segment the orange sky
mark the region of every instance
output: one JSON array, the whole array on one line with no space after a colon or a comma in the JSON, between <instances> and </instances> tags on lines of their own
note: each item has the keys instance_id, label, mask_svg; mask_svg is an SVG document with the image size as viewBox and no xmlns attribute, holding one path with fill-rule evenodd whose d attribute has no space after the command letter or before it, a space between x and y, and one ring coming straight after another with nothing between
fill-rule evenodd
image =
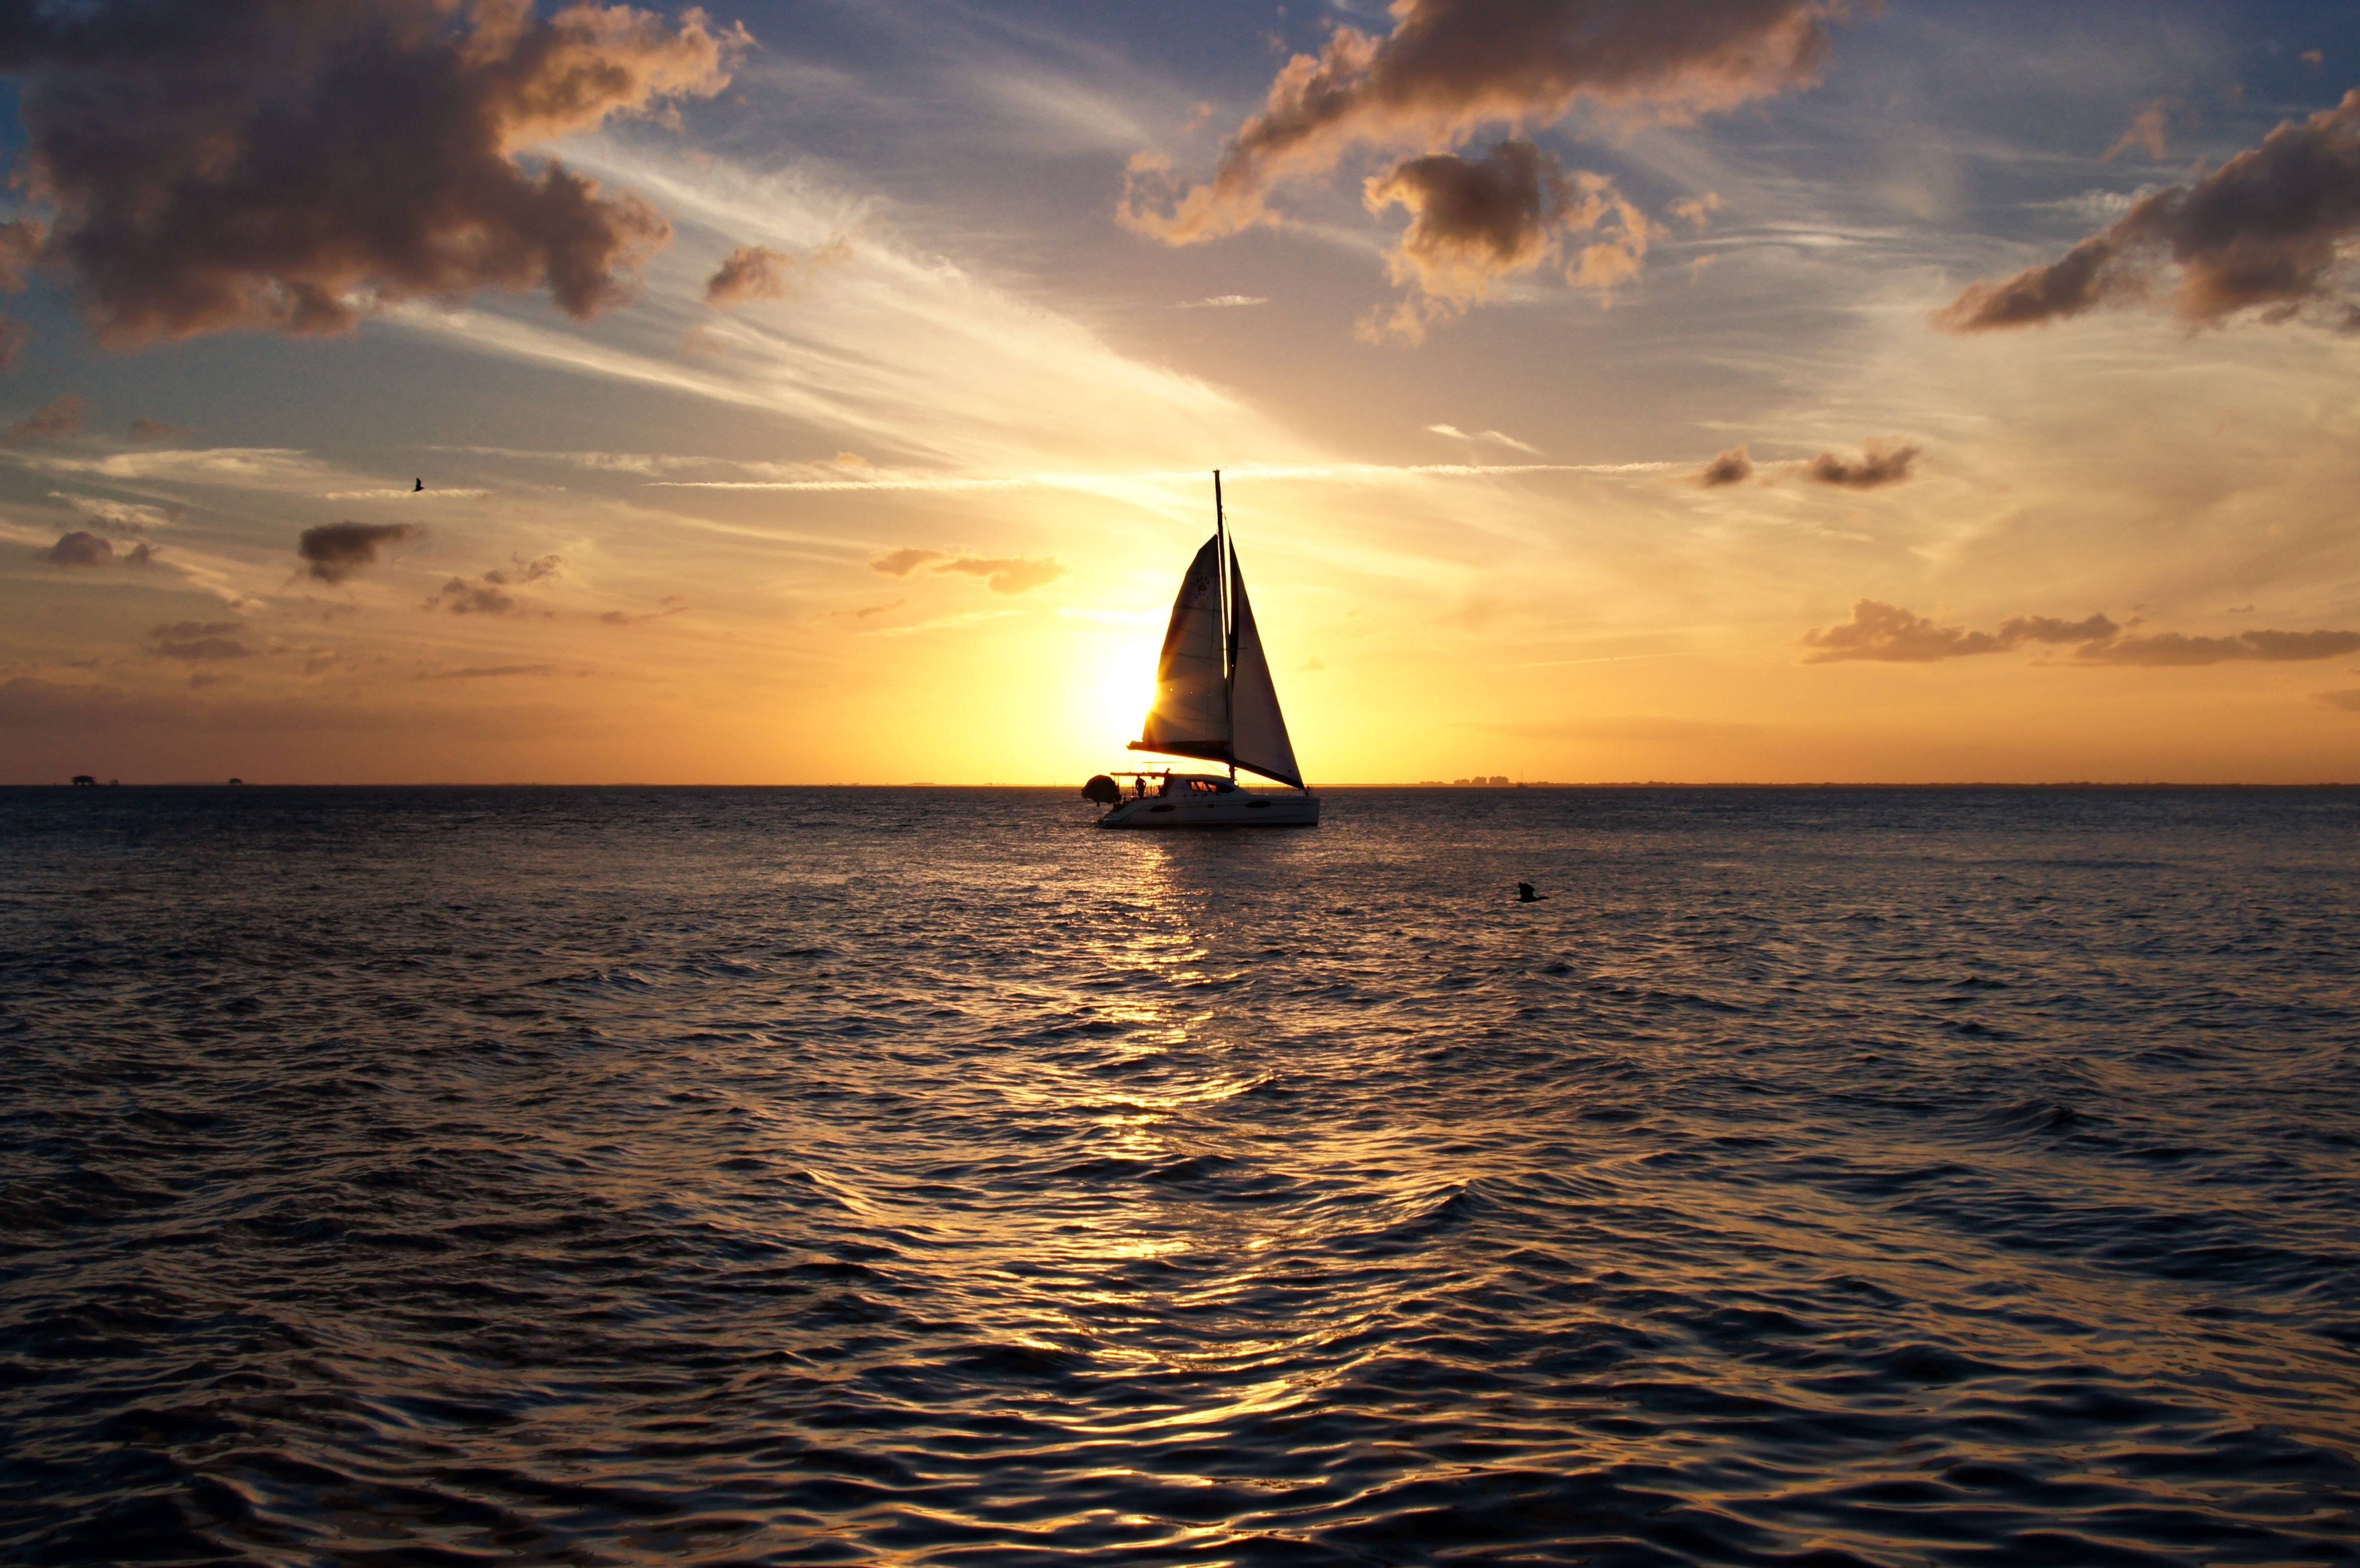
<instances>
[{"instance_id":1,"label":"orange sky","mask_svg":"<svg viewBox=\"0 0 2360 1568\"><path fill-rule=\"evenodd\" d=\"M1455 40L1437 2L1319 19L1212 5L1190 25L1012 5L986 22L947 6L875 5L809 31L770 5L598 25L574 46L639 62L639 96L565 123L517 115L484 157L540 180L552 152L610 202L631 191L666 232L618 228L611 292L568 307L549 274L414 277L395 259L256 263L206 315L159 315L193 284L112 265L99 218L128 173L20 187L0 450L0 780L133 779L1070 783L1129 758L1178 573L1209 528L1216 465L1302 765L1313 785L1496 775L1554 780L2348 780L2360 777L2360 358L2332 221L2307 237L2316 270L2223 297L2202 262L2208 180L2285 125L2333 148L2360 31L2329 7L2185 6L2132 25L1982 7L1789 8L1732 76L1672 53L1638 82L1598 78L1574 39L1550 88L1440 103L1386 85ZM2043 321L1961 332L1934 319L1971 284L2045 267L2096 235L2113 268ZM18 71L17 164L65 169L38 60ZM1297 127L1289 82L1339 71L1358 118ZM252 87L336 121L332 61ZM324 276L352 316L319 332L268 304ZM370 143L402 170L441 167L391 123ZM1738 8L1697 5L1699 46L1728 39ZM306 559L305 532L349 524L346 555ZM1735 483L1699 483L1716 455L1741 449Z\"/></svg>"}]
</instances>

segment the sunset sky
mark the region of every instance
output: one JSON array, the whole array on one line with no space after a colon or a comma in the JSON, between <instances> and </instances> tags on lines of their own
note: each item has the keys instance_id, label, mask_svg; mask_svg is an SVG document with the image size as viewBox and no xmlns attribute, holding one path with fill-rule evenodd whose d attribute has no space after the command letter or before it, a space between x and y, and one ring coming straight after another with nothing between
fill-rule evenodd
<instances>
[{"instance_id":1,"label":"sunset sky","mask_svg":"<svg viewBox=\"0 0 2360 1568\"><path fill-rule=\"evenodd\" d=\"M1496 0L713 4L703 12L418 1L34 4L0 20L0 779L1071 783L1127 759L1177 578L1210 527L1216 466L1302 765L1313 785L1494 775L1569 781L2360 779L2360 309L2344 248L2359 245L2360 15L2341 5Z\"/></svg>"}]
</instances>

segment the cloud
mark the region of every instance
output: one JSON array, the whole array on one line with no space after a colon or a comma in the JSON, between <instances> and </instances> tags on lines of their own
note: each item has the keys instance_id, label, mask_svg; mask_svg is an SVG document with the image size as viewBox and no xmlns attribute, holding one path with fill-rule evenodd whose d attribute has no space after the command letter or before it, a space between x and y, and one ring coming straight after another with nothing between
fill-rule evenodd
<instances>
[{"instance_id":1,"label":"cloud","mask_svg":"<svg viewBox=\"0 0 2360 1568\"><path fill-rule=\"evenodd\" d=\"M1675 201L1668 209L1673 218L1689 225L1699 233L1710 227L1710 216L1723 205L1721 198L1715 192L1707 191L1702 197Z\"/></svg>"},{"instance_id":2,"label":"cloud","mask_svg":"<svg viewBox=\"0 0 2360 1568\"><path fill-rule=\"evenodd\" d=\"M752 300L782 299L808 292L823 271L850 260L853 253L847 239L840 235L809 252L797 255L758 245L741 245L730 253L705 284L705 301L709 305L724 308Z\"/></svg>"},{"instance_id":3,"label":"cloud","mask_svg":"<svg viewBox=\"0 0 2360 1568\"><path fill-rule=\"evenodd\" d=\"M4 438L11 444L54 440L72 434L81 428L83 408L82 400L71 393L52 400L13 424Z\"/></svg>"},{"instance_id":4,"label":"cloud","mask_svg":"<svg viewBox=\"0 0 2360 1568\"><path fill-rule=\"evenodd\" d=\"M1262 110L1242 123L1208 180L1183 190L1154 157L1134 159L1119 214L1127 226L1175 245L1214 239L1270 220L1265 200L1280 180L1327 173L1354 144L1448 146L1485 123L1552 124L1583 99L1677 121L1815 82L1830 44L1824 23L1844 13L1840 0L1658 0L1649 5L1601 5L1595 0L1395 0L1393 32L1380 38L1350 27L1337 27L1318 55L1296 55L1278 72Z\"/></svg>"},{"instance_id":5,"label":"cloud","mask_svg":"<svg viewBox=\"0 0 2360 1568\"><path fill-rule=\"evenodd\" d=\"M555 554L549 554L529 561L519 556L512 556L512 567L508 569L495 569L485 573L485 582L497 585L528 584L556 575L562 567L562 558Z\"/></svg>"},{"instance_id":6,"label":"cloud","mask_svg":"<svg viewBox=\"0 0 2360 1568\"><path fill-rule=\"evenodd\" d=\"M126 430L127 439L137 443L152 444L172 437L188 433L184 429L170 424L141 417L131 420Z\"/></svg>"},{"instance_id":7,"label":"cloud","mask_svg":"<svg viewBox=\"0 0 2360 1568\"><path fill-rule=\"evenodd\" d=\"M519 0L358 0L300 6L279 0L90 0L90 4L15 6L0 27L0 74L16 82L32 189L53 209L47 229L16 244L63 275L103 342L126 346L240 327L315 333L349 329L361 316L406 299L457 301L480 289L547 288L564 311L585 317L621 298L635 262L669 237L664 217L631 192L608 193L552 158L519 162L519 151L725 85L729 59L750 39L688 10L676 25L631 6L574 3L543 16Z\"/></svg>"},{"instance_id":8,"label":"cloud","mask_svg":"<svg viewBox=\"0 0 2360 1568\"><path fill-rule=\"evenodd\" d=\"M944 552L938 550L911 548L903 548L877 558L869 562L872 571L894 577L904 577L920 565L943 558Z\"/></svg>"},{"instance_id":9,"label":"cloud","mask_svg":"<svg viewBox=\"0 0 2360 1568\"><path fill-rule=\"evenodd\" d=\"M2278 662L2323 659L2360 652L2360 631L2299 631L2253 630L2227 637L2186 636L2175 633L2127 637L2080 649L2078 657L2104 664L2152 667L2199 666L2245 660Z\"/></svg>"},{"instance_id":10,"label":"cloud","mask_svg":"<svg viewBox=\"0 0 2360 1568\"><path fill-rule=\"evenodd\" d=\"M1695 483L1703 487L1718 487L1742 483L1753 475L1754 467L1746 447L1740 446L1723 451L1695 475Z\"/></svg>"},{"instance_id":11,"label":"cloud","mask_svg":"<svg viewBox=\"0 0 2360 1568\"><path fill-rule=\"evenodd\" d=\"M0 316L0 374L11 370L30 338L29 331L22 323L5 316Z\"/></svg>"},{"instance_id":12,"label":"cloud","mask_svg":"<svg viewBox=\"0 0 2360 1568\"><path fill-rule=\"evenodd\" d=\"M155 626L149 635L156 642L150 652L156 657L195 662L249 658L253 651L230 635L245 630L241 622L180 622Z\"/></svg>"},{"instance_id":13,"label":"cloud","mask_svg":"<svg viewBox=\"0 0 2360 1568\"><path fill-rule=\"evenodd\" d=\"M906 599L898 599L888 603L865 607L854 612L855 618L865 620L876 615L890 612L907 603Z\"/></svg>"},{"instance_id":14,"label":"cloud","mask_svg":"<svg viewBox=\"0 0 2360 1568\"><path fill-rule=\"evenodd\" d=\"M2166 112L2171 105L2169 100L2158 99L2137 114L2121 137L2102 155L2102 161L2111 161L2126 151L2144 150L2152 160L2160 160L2167 156L2166 127Z\"/></svg>"},{"instance_id":15,"label":"cloud","mask_svg":"<svg viewBox=\"0 0 2360 1568\"><path fill-rule=\"evenodd\" d=\"M1954 658L2003 652L2026 643L2063 644L2099 642L2117 637L2121 627L2101 614L2070 624L2052 617L2016 616L2003 622L1997 633L1972 632L1958 626L1944 626L1901 607L1864 598L1854 604L1850 624L1806 633L1802 642L1815 650L1805 658L1807 664L1855 660L1920 663Z\"/></svg>"},{"instance_id":16,"label":"cloud","mask_svg":"<svg viewBox=\"0 0 2360 1568\"><path fill-rule=\"evenodd\" d=\"M2315 699L2325 705L2343 711L2360 713L2360 689L2347 689L2315 693Z\"/></svg>"},{"instance_id":17,"label":"cloud","mask_svg":"<svg viewBox=\"0 0 2360 1568\"><path fill-rule=\"evenodd\" d=\"M439 607L446 607L453 614L506 615L518 609L518 601L489 581L480 584L471 584L462 578L453 577L425 602L421 608L432 611Z\"/></svg>"},{"instance_id":18,"label":"cloud","mask_svg":"<svg viewBox=\"0 0 2360 1568\"><path fill-rule=\"evenodd\" d=\"M78 567L103 566L114 563L115 554L112 543L103 537L86 531L77 530L62 535L50 549L43 553L43 558L54 565Z\"/></svg>"},{"instance_id":19,"label":"cloud","mask_svg":"<svg viewBox=\"0 0 2360 1568\"><path fill-rule=\"evenodd\" d=\"M2261 308L2267 321L2279 321L2328 294L2342 245L2360 232L2360 89L2354 89L2333 109L2278 125L2263 141L2190 184L2170 186L2137 200L2123 216L2054 260L1999 280L1973 283L1933 319L1942 331L1971 332L2025 326L2079 316L2107 304L2152 299L2158 273L2167 263L2178 268L2179 282L2168 298L2169 307L2188 322L2212 325L2247 308Z\"/></svg>"},{"instance_id":20,"label":"cloud","mask_svg":"<svg viewBox=\"0 0 2360 1568\"><path fill-rule=\"evenodd\" d=\"M985 578L993 593L1014 594L1046 584L1065 574L1067 569L1053 559L999 558L995 559L963 557L946 561L933 570L941 572L958 573Z\"/></svg>"},{"instance_id":21,"label":"cloud","mask_svg":"<svg viewBox=\"0 0 2360 1568\"><path fill-rule=\"evenodd\" d=\"M606 611L597 617L604 624L619 626L632 626L682 613L690 608L685 599L676 595L669 595L658 601L659 609L635 615L617 610Z\"/></svg>"},{"instance_id":22,"label":"cloud","mask_svg":"<svg viewBox=\"0 0 2360 1568\"><path fill-rule=\"evenodd\" d=\"M377 561L380 549L407 543L423 537L423 528L409 524L373 525L344 521L304 529L299 540L298 553L308 564L308 574L320 582L340 583Z\"/></svg>"},{"instance_id":23,"label":"cloud","mask_svg":"<svg viewBox=\"0 0 2360 1568\"><path fill-rule=\"evenodd\" d=\"M1920 448L1873 441L1867 443L1863 456L1855 461L1827 452L1811 460L1803 470L1808 478L1819 483L1854 489L1872 489L1903 483L1911 477L1914 463L1920 453Z\"/></svg>"},{"instance_id":24,"label":"cloud","mask_svg":"<svg viewBox=\"0 0 2360 1568\"><path fill-rule=\"evenodd\" d=\"M1478 160L1446 152L1405 159L1364 184L1365 204L1376 213L1398 203L1412 214L1412 222L1388 264L1395 282L1414 285L1448 314L1487 296L1495 279L1564 261L1565 279L1575 286L1609 289L1635 274L1655 232L1648 220L1603 176L1579 170L1568 176L1555 158L1526 140L1510 137ZM1592 232L1601 236L1565 258L1565 236Z\"/></svg>"},{"instance_id":25,"label":"cloud","mask_svg":"<svg viewBox=\"0 0 2360 1568\"><path fill-rule=\"evenodd\" d=\"M1249 307L1263 305L1271 302L1268 298L1236 294L1229 294L1208 297L1199 299L1178 302L1174 308L1182 310L1213 308L1218 309Z\"/></svg>"},{"instance_id":26,"label":"cloud","mask_svg":"<svg viewBox=\"0 0 2360 1568\"><path fill-rule=\"evenodd\" d=\"M2028 644L2073 646L2076 663L2144 667L2191 667L2237 661L2311 661L2360 653L2360 631L2325 630L2301 632L2259 629L2218 637L2174 633L2132 636L2102 614L2076 623L2046 616L2011 616L1991 633L1942 626L1898 606L1865 599L1855 604L1850 624L1805 634L1808 663L1855 660L1922 663L1952 658L2000 653Z\"/></svg>"},{"instance_id":27,"label":"cloud","mask_svg":"<svg viewBox=\"0 0 2360 1568\"><path fill-rule=\"evenodd\" d=\"M1494 443L1534 455L1543 455L1540 449L1496 430L1489 430L1471 433L1448 424L1436 424L1425 427L1429 432L1457 440Z\"/></svg>"}]
</instances>

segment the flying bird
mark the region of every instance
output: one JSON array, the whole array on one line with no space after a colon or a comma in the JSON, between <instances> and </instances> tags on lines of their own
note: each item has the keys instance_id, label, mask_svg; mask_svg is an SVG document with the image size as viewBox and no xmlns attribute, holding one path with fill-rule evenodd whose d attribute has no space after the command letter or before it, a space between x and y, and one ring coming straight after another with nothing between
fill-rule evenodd
<instances>
[{"instance_id":1,"label":"flying bird","mask_svg":"<svg viewBox=\"0 0 2360 1568\"><path fill-rule=\"evenodd\" d=\"M1524 903L1542 901L1546 896L1536 894L1533 884L1520 881L1517 885L1517 901Z\"/></svg>"},{"instance_id":2,"label":"flying bird","mask_svg":"<svg viewBox=\"0 0 2360 1568\"><path fill-rule=\"evenodd\" d=\"M414 479L412 494L422 492L424 488L422 477Z\"/></svg>"}]
</instances>

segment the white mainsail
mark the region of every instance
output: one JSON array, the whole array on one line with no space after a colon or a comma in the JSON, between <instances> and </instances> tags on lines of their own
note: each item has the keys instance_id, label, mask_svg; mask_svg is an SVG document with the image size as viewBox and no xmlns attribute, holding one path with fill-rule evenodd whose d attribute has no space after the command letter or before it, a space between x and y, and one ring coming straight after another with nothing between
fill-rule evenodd
<instances>
[{"instance_id":1,"label":"white mainsail","mask_svg":"<svg viewBox=\"0 0 2360 1568\"><path fill-rule=\"evenodd\" d=\"M1205 544L1190 565L1175 603L1158 666L1156 696L1144 722L1142 738L1131 748L1228 761L1230 753L1231 718L1225 656L1218 534Z\"/></svg>"},{"instance_id":2,"label":"white mainsail","mask_svg":"<svg viewBox=\"0 0 2360 1568\"><path fill-rule=\"evenodd\" d=\"M1269 667L1260 638L1233 547L1229 553L1230 613L1232 617L1230 688L1231 746L1229 759L1233 764L1298 789L1306 788L1298 771Z\"/></svg>"}]
</instances>

